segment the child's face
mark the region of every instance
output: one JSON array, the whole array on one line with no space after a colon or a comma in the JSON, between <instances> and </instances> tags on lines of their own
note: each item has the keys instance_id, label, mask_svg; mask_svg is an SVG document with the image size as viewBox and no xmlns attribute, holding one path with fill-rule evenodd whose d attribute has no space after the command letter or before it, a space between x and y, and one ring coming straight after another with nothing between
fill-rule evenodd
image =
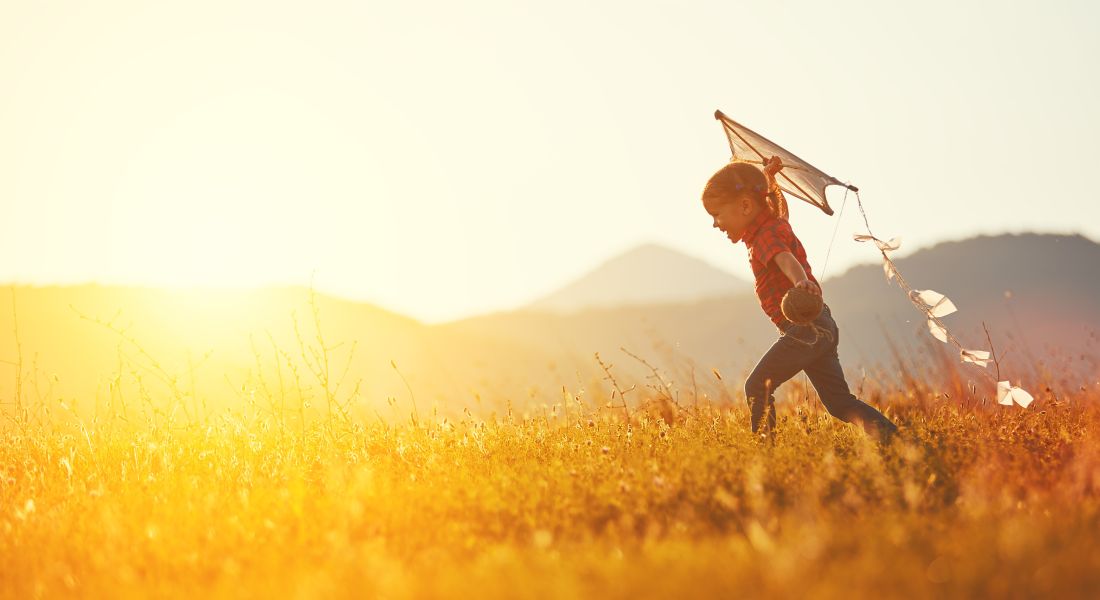
<instances>
[{"instance_id":1,"label":"child's face","mask_svg":"<svg viewBox=\"0 0 1100 600\"><path fill-rule=\"evenodd\" d=\"M713 226L724 232L732 243L739 243L748 226L758 214L761 209L752 199L744 195L732 197L727 196L713 197L705 197L703 201L705 209L713 218Z\"/></svg>"}]
</instances>

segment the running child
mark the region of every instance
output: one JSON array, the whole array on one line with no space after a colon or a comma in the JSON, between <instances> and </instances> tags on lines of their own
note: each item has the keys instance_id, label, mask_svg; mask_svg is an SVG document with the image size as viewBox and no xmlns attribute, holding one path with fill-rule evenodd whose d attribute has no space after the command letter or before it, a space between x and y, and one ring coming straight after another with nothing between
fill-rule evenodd
<instances>
[{"instance_id":1,"label":"running child","mask_svg":"<svg viewBox=\"0 0 1100 600\"><path fill-rule=\"evenodd\" d=\"M774 389L804 370L829 413L843 421L856 423L885 443L897 433L897 427L877 410L850 393L838 356L839 332L828 305L824 303L820 314L811 324L794 324L784 316L780 303L790 288L799 288L821 297L822 292L808 262L805 250L789 224L786 202L773 176L783 167L780 158L772 156L763 170L748 162L731 162L720 169L708 180L702 195L703 206L713 218L713 226L721 230L733 244L744 241L755 280L755 290L762 308L777 327L779 337L759 361L745 383L745 392L750 408L751 431L769 440L774 440L775 426Z\"/></svg>"}]
</instances>

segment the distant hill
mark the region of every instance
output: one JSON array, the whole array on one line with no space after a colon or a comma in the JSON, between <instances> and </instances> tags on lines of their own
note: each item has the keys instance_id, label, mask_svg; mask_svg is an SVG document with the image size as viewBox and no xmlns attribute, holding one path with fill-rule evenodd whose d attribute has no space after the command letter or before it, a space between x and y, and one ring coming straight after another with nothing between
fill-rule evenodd
<instances>
[{"instance_id":1,"label":"distant hill","mask_svg":"<svg viewBox=\"0 0 1100 600\"><path fill-rule=\"evenodd\" d=\"M686 302L738 293L750 288L749 284L733 275L702 261L661 245L649 243L641 245L608 260L575 281L527 305L525 309L561 312L574 312L585 309L672 302Z\"/></svg>"}]
</instances>

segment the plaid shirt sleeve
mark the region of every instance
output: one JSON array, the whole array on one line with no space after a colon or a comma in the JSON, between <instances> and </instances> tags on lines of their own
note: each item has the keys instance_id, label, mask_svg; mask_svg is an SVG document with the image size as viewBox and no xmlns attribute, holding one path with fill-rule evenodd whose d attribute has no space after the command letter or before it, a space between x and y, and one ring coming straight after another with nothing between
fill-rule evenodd
<instances>
[{"instance_id":1,"label":"plaid shirt sleeve","mask_svg":"<svg viewBox=\"0 0 1100 600\"><path fill-rule=\"evenodd\" d=\"M765 267L770 263L775 256L784 251L792 252L791 238L793 234L789 224L783 219L774 219L760 228L753 240L752 245L753 258Z\"/></svg>"},{"instance_id":2,"label":"plaid shirt sleeve","mask_svg":"<svg viewBox=\"0 0 1100 600\"><path fill-rule=\"evenodd\" d=\"M804 249L787 221L780 219L771 219L764 222L751 238L749 253L750 262L756 281L755 287L762 309L777 326L781 330L785 329L784 323L788 323L782 313L781 306L782 296L792 287L792 283L773 259L782 252L789 252L802 266L808 278L815 282Z\"/></svg>"}]
</instances>

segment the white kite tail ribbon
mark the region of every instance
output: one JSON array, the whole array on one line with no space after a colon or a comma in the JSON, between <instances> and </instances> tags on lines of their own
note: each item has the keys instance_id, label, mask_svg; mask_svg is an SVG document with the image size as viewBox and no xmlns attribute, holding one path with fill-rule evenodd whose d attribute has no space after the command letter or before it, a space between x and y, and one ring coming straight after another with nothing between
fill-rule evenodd
<instances>
[{"instance_id":1,"label":"white kite tail ribbon","mask_svg":"<svg viewBox=\"0 0 1100 600\"><path fill-rule=\"evenodd\" d=\"M888 242L884 242L880 240L875 240L877 246L880 250L885 251L892 251L896 250L900 248L901 242L900 238L891 238Z\"/></svg>"},{"instance_id":2,"label":"white kite tail ribbon","mask_svg":"<svg viewBox=\"0 0 1100 600\"><path fill-rule=\"evenodd\" d=\"M944 327L932 319L928 319L927 324L930 331L931 335L940 341L946 343L948 342L947 331Z\"/></svg>"},{"instance_id":3,"label":"white kite tail ribbon","mask_svg":"<svg viewBox=\"0 0 1100 600\"><path fill-rule=\"evenodd\" d=\"M892 261L890 261L887 257L883 256L883 267L885 276L888 282L896 278L897 276L897 271Z\"/></svg>"},{"instance_id":4,"label":"white kite tail ribbon","mask_svg":"<svg viewBox=\"0 0 1100 600\"><path fill-rule=\"evenodd\" d=\"M913 290L910 294L911 300L921 308L930 312L931 315L938 318L956 312L957 308L949 298L939 293L932 290Z\"/></svg>"},{"instance_id":5,"label":"white kite tail ribbon","mask_svg":"<svg viewBox=\"0 0 1100 600\"><path fill-rule=\"evenodd\" d=\"M901 244L900 238L892 238L888 241L884 241L872 235L853 233L853 239L858 242L873 241L878 248L883 251L893 251L899 249Z\"/></svg>"},{"instance_id":6,"label":"white kite tail ribbon","mask_svg":"<svg viewBox=\"0 0 1100 600\"><path fill-rule=\"evenodd\" d=\"M1014 402L1024 408L1026 408L1033 402L1034 398L1028 392L1017 386L1012 386L1009 381L999 381L997 384L997 400L1000 405L1010 405Z\"/></svg>"},{"instance_id":7,"label":"white kite tail ribbon","mask_svg":"<svg viewBox=\"0 0 1100 600\"><path fill-rule=\"evenodd\" d=\"M963 362L972 363L982 367L987 367L990 360L990 352L981 350L976 350L962 349L960 352L960 357Z\"/></svg>"}]
</instances>

